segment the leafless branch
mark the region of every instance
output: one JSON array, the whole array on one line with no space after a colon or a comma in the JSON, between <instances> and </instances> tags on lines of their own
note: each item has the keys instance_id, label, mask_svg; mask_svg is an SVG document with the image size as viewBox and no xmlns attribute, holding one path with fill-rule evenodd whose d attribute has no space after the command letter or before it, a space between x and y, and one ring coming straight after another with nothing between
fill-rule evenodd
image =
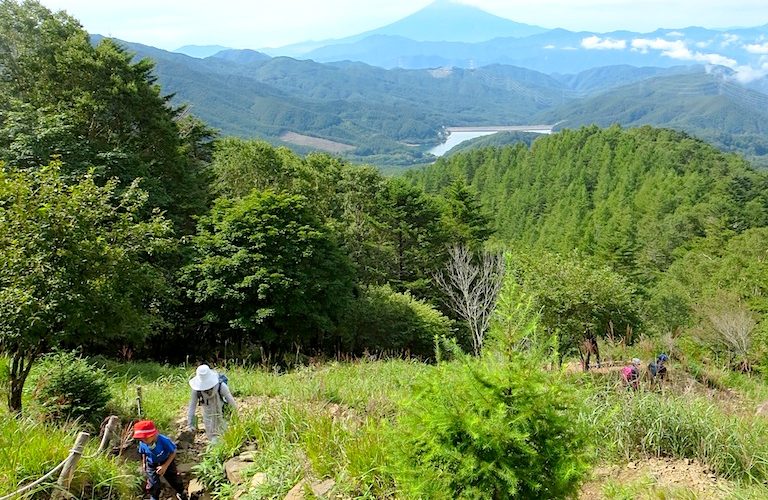
<instances>
[{"instance_id":1,"label":"leafless branch","mask_svg":"<svg viewBox=\"0 0 768 500\"><path fill-rule=\"evenodd\" d=\"M449 261L446 268L436 274L434 278L439 287L444 291L448 300L448 304L455 312L468 323L472 336L473 350L476 355L480 353L483 343L503 281L505 269L503 254L484 253L477 263L466 246L455 246L449 249Z\"/></svg>"}]
</instances>

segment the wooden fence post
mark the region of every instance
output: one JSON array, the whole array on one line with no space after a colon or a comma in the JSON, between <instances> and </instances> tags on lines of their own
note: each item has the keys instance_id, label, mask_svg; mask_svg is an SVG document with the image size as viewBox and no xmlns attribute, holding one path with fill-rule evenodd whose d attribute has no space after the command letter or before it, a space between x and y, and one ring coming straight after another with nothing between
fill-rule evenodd
<instances>
[{"instance_id":1,"label":"wooden fence post","mask_svg":"<svg viewBox=\"0 0 768 500\"><path fill-rule=\"evenodd\" d=\"M141 386L137 386L136 390L137 394L136 401L137 405L137 409L139 418L143 418L142 403L142 390Z\"/></svg>"},{"instance_id":2,"label":"wooden fence post","mask_svg":"<svg viewBox=\"0 0 768 500\"><path fill-rule=\"evenodd\" d=\"M69 494L69 489L76 466L82 454L84 446L89 437L89 434L85 432L80 432L77 437L76 441L64 466L57 481L57 489L53 497L54 499L66 498L64 494Z\"/></svg>"},{"instance_id":3,"label":"wooden fence post","mask_svg":"<svg viewBox=\"0 0 768 500\"><path fill-rule=\"evenodd\" d=\"M104 434L101 442L97 452L98 454L105 452L109 446L111 442L116 429L119 424L119 417L112 415L114 416L110 416L105 427Z\"/></svg>"}]
</instances>

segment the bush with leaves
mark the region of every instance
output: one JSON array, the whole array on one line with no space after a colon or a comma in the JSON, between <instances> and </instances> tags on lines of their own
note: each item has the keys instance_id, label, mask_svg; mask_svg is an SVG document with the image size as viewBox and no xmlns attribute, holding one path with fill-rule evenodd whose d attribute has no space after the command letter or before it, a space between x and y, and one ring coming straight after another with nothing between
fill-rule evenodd
<instances>
[{"instance_id":1,"label":"bush with leaves","mask_svg":"<svg viewBox=\"0 0 768 500\"><path fill-rule=\"evenodd\" d=\"M359 298L352 303L342 324L342 340L345 350L357 354L366 350L370 352L380 352L387 351L408 352L415 356L430 358L434 356L434 338L451 336L451 320L425 302L415 298L408 293L398 293L388 286L383 286L372 286L364 290Z\"/></svg>"},{"instance_id":2,"label":"bush with leaves","mask_svg":"<svg viewBox=\"0 0 768 500\"><path fill-rule=\"evenodd\" d=\"M39 380L36 392L44 414L49 418L58 422L75 419L79 419L87 423L98 425L104 416L104 410L111 397L109 386L103 371L89 364L86 360L71 353L57 353L47 357L43 363L45 371Z\"/></svg>"},{"instance_id":3,"label":"bush with leaves","mask_svg":"<svg viewBox=\"0 0 768 500\"><path fill-rule=\"evenodd\" d=\"M522 334L516 332L510 340L496 339L489 343L480 358L474 358L460 352L454 345L450 349L455 360L441 363L423 381L417 395L407 402L394 430L399 454L392 470L399 490L408 498L566 498L574 495L589 468L589 451L586 428L578 422L579 409L574 394L561 375L540 370L536 364L541 360L523 356L508 347L516 339L534 336L533 332ZM537 328L535 320L522 323L528 328Z\"/></svg>"}]
</instances>

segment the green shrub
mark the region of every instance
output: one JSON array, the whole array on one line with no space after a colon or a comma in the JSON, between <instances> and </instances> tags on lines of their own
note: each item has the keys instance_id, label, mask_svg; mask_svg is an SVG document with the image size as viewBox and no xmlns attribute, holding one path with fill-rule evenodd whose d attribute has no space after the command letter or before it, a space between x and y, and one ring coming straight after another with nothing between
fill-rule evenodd
<instances>
[{"instance_id":1,"label":"green shrub","mask_svg":"<svg viewBox=\"0 0 768 500\"><path fill-rule=\"evenodd\" d=\"M386 286L372 286L364 290L362 294L350 307L343 322L342 341L346 350L358 354L364 351L380 353L385 352L408 352L412 355L427 358L434 356L434 336L451 336L451 321L437 310L407 293L399 293Z\"/></svg>"},{"instance_id":2,"label":"green shrub","mask_svg":"<svg viewBox=\"0 0 768 500\"><path fill-rule=\"evenodd\" d=\"M588 470L588 449L585 429L578 423L576 403L560 376L534 369L521 357L506 357L491 353L479 359L458 355L458 360L441 364L425 379L420 391L410 403L406 403L403 414L398 420L393 438L399 440L400 457L394 471L398 491L408 498L564 498L574 495Z\"/></svg>"},{"instance_id":3,"label":"green shrub","mask_svg":"<svg viewBox=\"0 0 768 500\"><path fill-rule=\"evenodd\" d=\"M37 398L44 414L53 421L59 422L76 419L80 419L84 422L97 425L104 417L104 410L111 397L109 386L103 371L91 365L85 360L70 353L59 353L47 357L44 361L44 372L38 381Z\"/></svg>"}]
</instances>

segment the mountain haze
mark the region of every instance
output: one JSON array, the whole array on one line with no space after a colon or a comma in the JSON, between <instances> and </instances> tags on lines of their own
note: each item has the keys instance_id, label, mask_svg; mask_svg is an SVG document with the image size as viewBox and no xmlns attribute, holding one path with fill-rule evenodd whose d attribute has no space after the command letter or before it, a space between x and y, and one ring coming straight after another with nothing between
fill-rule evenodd
<instances>
[{"instance_id":1,"label":"mountain haze","mask_svg":"<svg viewBox=\"0 0 768 500\"><path fill-rule=\"evenodd\" d=\"M356 39L374 35L398 36L420 41L480 42L502 37L524 37L548 31L544 28L516 22L490 14L478 8L457 3L450 0L438 0L407 17L380 28L356 35ZM344 39L338 41L344 44Z\"/></svg>"},{"instance_id":2,"label":"mountain haze","mask_svg":"<svg viewBox=\"0 0 768 500\"><path fill-rule=\"evenodd\" d=\"M588 124L635 126L648 124L686 131L730 151L739 151L764 164L768 158L766 133L768 69L761 53L768 35L768 26L722 30L693 27L678 30L660 29L645 34L623 31L599 34L522 25L462 4L440 0L394 23L344 39L295 44L285 50L304 53L298 58L276 56L282 49L264 51L227 49L217 46L182 48L196 57L124 41L137 56L154 59L159 83L174 99L226 135L258 137L302 151L315 146L371 163L404 165L432 161L428 150L445 139L446 127L481 126L555 125L573 127ZM507 136L477 142L510 141Z\"/></svg>"}]
</instances>

